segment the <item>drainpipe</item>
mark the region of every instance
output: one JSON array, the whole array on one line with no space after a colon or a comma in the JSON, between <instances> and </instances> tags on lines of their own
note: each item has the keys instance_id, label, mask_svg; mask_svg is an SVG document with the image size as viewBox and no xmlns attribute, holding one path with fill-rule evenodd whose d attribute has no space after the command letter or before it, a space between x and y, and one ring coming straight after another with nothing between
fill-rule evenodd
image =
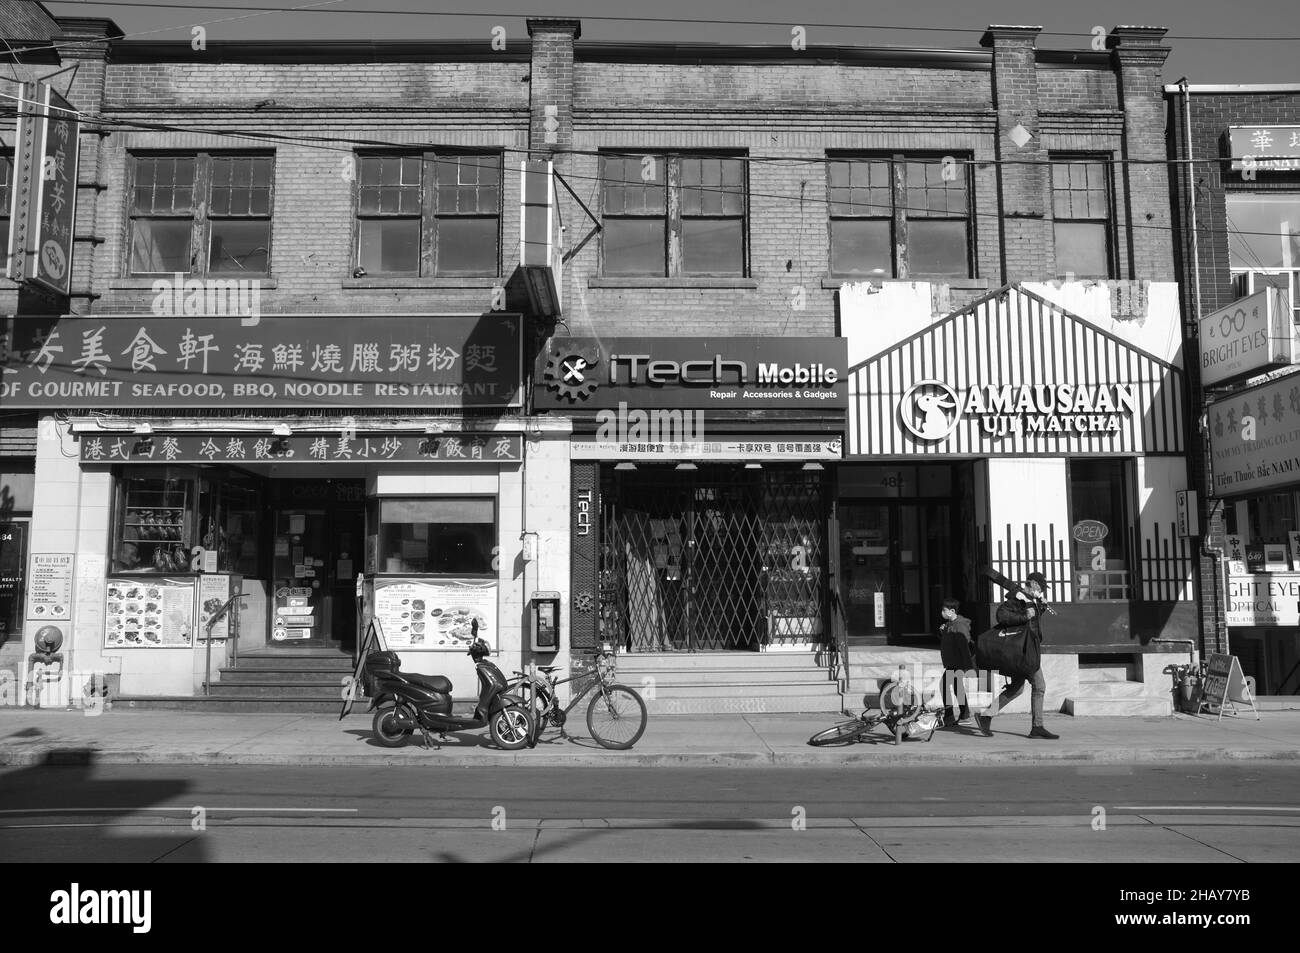
<instances>
[{"instance_id":1,"label":"drainpipe","mask_svg":"<svg viewBox=\"0 0 1300 953\"><path fill-rule=\"evenodd\" d=\"M1202 309L1198 225L1191 130L1190 91L1187 79L1183 77L1178 84L1182 95L1183 109L1183 138L1189 222L1191 241L1191 268L1193 280L1193 319L1199 318ZM1202 555L1216 559L1216 574L1222 597L1225 616L1221 637L1221 644L1224 652L1229 653L1227 622L1229 576L1224 550L1220 547L1213 547L1208 544L1209 534L1202 536ZM1207 444L1207 428L1201 427L1202 447ZM1220 635L1216 617L1215 630L1217 639ZM1217 597L1213 605L1219 605ZM1204 402L1204 395L1202 390L1202 406Z\"/></svg>"}]
</instances>

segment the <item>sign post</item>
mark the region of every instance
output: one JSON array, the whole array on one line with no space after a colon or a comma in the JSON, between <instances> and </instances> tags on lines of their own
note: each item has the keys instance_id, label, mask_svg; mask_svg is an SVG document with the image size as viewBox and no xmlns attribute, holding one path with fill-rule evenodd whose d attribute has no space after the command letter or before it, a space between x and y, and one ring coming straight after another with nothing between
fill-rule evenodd
<instances>
[{"instance_id":1,"label":"sign post","mask_svg":"<svg viewBox=\"0 0 1300 953\"><path fill-rule=\"evenodd\" d=\"M1230 706L1228 714L1237 715L1236 705L1249 705L1260 721L1260 716L1254 702L1254 692L1244 677L1238 658L1234 655L1210 654L1207 659L1207 675L1202 688L1199 711L1204 710L1217 714L1220 721L1224 713L1225 706Z\"/></svg>"}]
</instances>

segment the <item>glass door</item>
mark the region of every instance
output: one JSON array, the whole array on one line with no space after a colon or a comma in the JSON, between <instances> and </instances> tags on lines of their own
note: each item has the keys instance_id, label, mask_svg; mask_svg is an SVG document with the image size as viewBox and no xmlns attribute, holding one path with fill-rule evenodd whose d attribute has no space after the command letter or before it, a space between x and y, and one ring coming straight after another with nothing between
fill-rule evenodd
<instances>
[{"instance_id":1,"label":"glass door","mask_svg":"<svg viewBox=\"0 0 1300 953\"><path fill-rule=\"evenodd\" d=\"M861 503L847 502L840 506L840 595L849 636L888 635L890 630L890 608L893 602L891 507L889 503Z\"/></svg>"},{"instance_id":2,"label":"glass door","mask_svg":"<svg viewBox=\"0 0 1300 953\"><path fill-rule=\"evenodd\" d=\"M897 561L900 574L898 630L893 634L906 637L930 636L936 634L941 621L939 613L943 600L952 596L953 543L950 506L945 503L903 503L896 506L895 513L897 548Z\"/></svg>"}]
</instances>

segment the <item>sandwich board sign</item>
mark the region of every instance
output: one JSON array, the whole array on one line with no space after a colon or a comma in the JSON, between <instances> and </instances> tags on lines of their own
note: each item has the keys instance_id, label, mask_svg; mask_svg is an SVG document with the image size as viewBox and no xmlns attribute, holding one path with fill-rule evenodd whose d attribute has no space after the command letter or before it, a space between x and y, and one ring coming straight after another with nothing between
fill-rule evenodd
<instances>
[{"instance_id":1,"label":"sandwich board sign","mask_svg":"<svg viewBox=\"0 0 1300 953\"><path fill-rule=\"evenodd\" d=\"M1236 704L1249 705L1260 721L1260 716L1254 702L1253 693L1244 676L1238 658L1234 655L1210 653L1207 658L1207 674L1201 691L1200 708L1214 713L1215 708L1221 721L1225 706L1231 706L1230 714L1236 716Z\"/></svg>"}]
</instances>

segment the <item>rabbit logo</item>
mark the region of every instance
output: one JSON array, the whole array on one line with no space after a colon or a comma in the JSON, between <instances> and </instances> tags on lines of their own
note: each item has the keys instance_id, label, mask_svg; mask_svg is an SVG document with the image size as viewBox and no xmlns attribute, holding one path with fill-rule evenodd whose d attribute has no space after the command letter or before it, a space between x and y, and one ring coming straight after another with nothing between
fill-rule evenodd
<instances>
[{"instance_id":1,"label":"rabbit logo","mask_svg":"<svg viewBox=\"0 0 1300 953\"><path fill-rule=\"evenodd\" d=\"M923 380L915 383L905 392L899 404L899 413L903 424L913 435L922 440L935 441L944 439L953 431L961 415L960 402L957 392L944 382L936 380Z\"/></svg>"}]
</instances>

